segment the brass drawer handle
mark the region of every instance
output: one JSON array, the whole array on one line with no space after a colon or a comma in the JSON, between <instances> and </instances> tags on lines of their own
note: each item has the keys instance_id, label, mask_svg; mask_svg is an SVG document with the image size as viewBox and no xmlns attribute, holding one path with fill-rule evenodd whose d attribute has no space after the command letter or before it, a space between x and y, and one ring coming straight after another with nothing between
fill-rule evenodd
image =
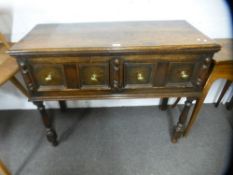
<instances>
[{"instance_id":1,"label":"brass drawer handle","mask_svg":"<svg viewBox=\"0 0 233 175\"><path fill-rule=\"evenodd\" d=\"M137 76L137 80L142 81L144 80L144 78L142 74L143 73L138 73Z\"/></svg>"},{"instance_id":2,"label":"brass drawer handle","mask_svg":"<svg viewBox=\"0 0 233 175\"><path fill-rule=\"evenodd\" d=\"M45 81L49 82L50 81L52 80L52 75L50 73L45 77Z\"/></svg>"},{"instance_id":3,"label":"brass drawer handle","mask_svg":"<svg viewBox=\"0 0 233 175\"><path fill-rule=\"evenodd\" d=\"M97 78L97 74L94 73L92 74L90 79L93 81L98 81Z\"/></svg>"},{"instance_id":4,"label":"brass drawer handle","mask_svg":"<svg viewBox=\"0 0 233 175\"><path fill-rule=\"evenodd\" d=\"M189 74L185 71L181 71L180 73L180 77L185 80L186 79L190 78L189 77Z\"/></svg>"}]
</instances>

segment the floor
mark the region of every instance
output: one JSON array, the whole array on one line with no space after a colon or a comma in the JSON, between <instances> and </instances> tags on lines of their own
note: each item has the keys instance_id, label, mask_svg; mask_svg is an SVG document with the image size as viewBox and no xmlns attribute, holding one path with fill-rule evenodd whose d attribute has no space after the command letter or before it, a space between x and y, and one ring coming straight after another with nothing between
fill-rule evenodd
<instances>
[{"instance_id":1,"label":"floor","mask_svg":"<svg viewBox=\"0 0 233 175\"><path fill-rule=\"evenodd\" d=\"M60 142L59 147L52 147L46 140L43 127L41 123L39 113L34 110L0 111L0 157L10 169L13 175L222 175L228 163L233 122L233 111L226 111L223 105L216 109L213 105L205 105L202 109L198 120L187 138L180 139L177 144L172 144L170 141L173 126L177 121L181 106L165 111L160 111L157 106L145 107L100 108L70 110L62 114L59 110L49 110L50 115L56 118L55 122Z\"/></svg>"}]
</instances>

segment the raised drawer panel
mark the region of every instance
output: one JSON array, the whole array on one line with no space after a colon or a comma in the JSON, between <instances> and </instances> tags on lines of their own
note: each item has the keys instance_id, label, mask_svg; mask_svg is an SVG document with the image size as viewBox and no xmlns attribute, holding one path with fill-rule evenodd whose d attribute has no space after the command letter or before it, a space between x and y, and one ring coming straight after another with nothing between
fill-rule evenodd
<instances>
[{"instance_id":1,"label":"raised drawer panel","mask_svg":"<svg viewBox=\"0 0 233 175\"><path fill-rule=\"evenodd\" d=\"M191 62L190 63L184 62L186 63L177 62L173 62L171 63L170 63L168 72L167 83L168 83L167 85L175 84L179 85L180 83L182 84L186 83L190 83L193 76L193 72L195 65L195 63Z\"/></svg>"},{"instance_id":2,"label":"raised drawer panel","mask_svg":"<svg viewBox=\"0 0 233 175\"><path fill-rule=\"evenodd\" d=\"M37 84L37 86L41 87L46 86L63 86L65 85L64 76L63 67L62 65L54 64L34 64L32 68L33 74Z\"/></svg>"},{"instance_id":3,"label":"raised drawer panel","mask_svg":"<svg viewBox=\"0 0 233 175\"><path fill-rule=\"evenodd\" d=\"M143 86L152 86L153 73L152 75L153 64L147 63L133 63L128 62L124 63L124 85L125 87L136 86L142 87Z\"/></svg>"},{"instance_id":4,"label":"raised drawer panel","mask_svg":"<svg viewBox=\"0 0 233 175\"><path fill-rule=\"evenodd\" d=\"M80 78L81 88L95 88L96 86L104 88L107 88L109 85L109 64L107 63L99 63L95 64L79 64L79 74Z\"/></svg>"}]
</instances>

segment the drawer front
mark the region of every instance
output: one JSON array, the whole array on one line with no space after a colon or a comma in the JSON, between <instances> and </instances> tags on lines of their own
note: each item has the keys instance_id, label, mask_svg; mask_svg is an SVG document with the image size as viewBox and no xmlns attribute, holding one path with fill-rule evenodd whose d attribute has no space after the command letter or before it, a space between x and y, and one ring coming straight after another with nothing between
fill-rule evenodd
<instances>
[{"instance_id":1,"label":"drawer front","mask_svg":"<svg viewBox=\"0 0 233 175\"><path fill-rule=\"evenodd\" d=\"M125 63L124 64L124 87L145 87L152 87L152 85L153 73L152 75L153 64L147 63L135 63L127 62Z\"/></svg>"},{"instance_id":2,"label":"drawer front","mask_svg":"<svg viewBox=\"0 0 233 175\"><path fill-rule=\"evenodd\" d=\"M109 84L109 64L107 63L99 63L93 64L89 63L91 64L79 64L80 78L81 88L95 88L97 87L108 88Z\"/></svg>"},{"instance_id":3,"label":"drawer front","mask_svg":"<svg viewBox=\"0 0 233 175\"><path fill-rule=\"evenodd\" d=\"M37 85L37 86L42 87L49 86L58 87L62 87L65 85L64 76L63 66L62 65L50 64L36 64L32 66L31 65L33 76Z\"/></svg>"},{"instance_id":4,"label":"drawer front","mask_svg":"<svg viewBox=\"0 0 233 175\"><path fill-rule=\"evenodd\" d=\"M162 92L166 92L173 93L169 90L174 89L182 91L191 91L196 92L200 90L204 84L209 72L209 66L211 62L211 57L206 55L174 54L170 54L166 55L116 55L112 56L84 57L65 57L63 60L62 57L58 57L23 59L18 60L26 83L31 95L36 98L42 98L46 96L49 99L53 97L53 99L67 96L74 98L84 98L87 96L97 97L98 95L102 96L118 98L122 95L125 97L128 95L135 96L145 94L154 94Z\"/></svg>"},{"instance_id":5,"label":"drawer front","mask_svg":"<svg viewBox=\"0 0 233 175\"><path fill-rule=\"evenodd\" d=\"M80 58L72 57L64 59L61 59L49 57L49 59L43 58L39 58L32 59L26 62L27 63L22 62L19 64L25 65L20 67L27 70L27 77L30 81L36 91L52 91L56 90L60 91L67 90L78 90L81 92L82 90L89 89L93 90L110 89L109 81L110 77L109 70L109 60L105 57L101 61L100 57L96 58L84 57Z\"/></svg>"},{"instance_id":6,"label":"drawer front","mask_svg":"<svg viewBox=\"0 0 233 175\"><path fill-rule=\"evenodd\" d=\"M169 64L169 66L167 78L167 86L177 85L182 85L191 86L191 82L193 78L194 69L195 67L195 62L189 62L191 63L185 62L184 63L178 62L173 62Z\"/></svg>"},{"instance_id":7,"label":"drawer front","mask_svg":"<svg viewBox=\"0 0 233 175\"><path fill-rule=\"evenodd\" d=\"M80 89L93 89L95 88L102 89L110 88L110 77L113 76L113 71L110 71L109 62L103 62L99 63L84 63L62 64L35 64L31 65L32 69L33 76L38 87L45 88L45 87L54 89L55 88L59 89L63 88ZM192 87L192 82L194 81L194 77L196 64L195 62L168 62L158 61L146 63L144 62L134 62L126 61L121 63L123 66L123 74L117 74L119 82L123 79L123 88L164 87L185 87Z\"/></svg>"}]
</instances>

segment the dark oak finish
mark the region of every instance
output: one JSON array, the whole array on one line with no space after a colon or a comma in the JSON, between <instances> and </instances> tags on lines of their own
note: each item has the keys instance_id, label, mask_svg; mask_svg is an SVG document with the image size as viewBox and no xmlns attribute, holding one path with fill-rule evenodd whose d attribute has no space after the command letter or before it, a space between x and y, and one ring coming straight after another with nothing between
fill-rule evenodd
<instances>
[{"instance_id":1,"label":"dark oak finish","mask_svg":"<svg viewBox=\"0 0 233 175\"><path fill-rule=\"evenodd\" d=\"M174 143L178 142L177 141L184 133L185 126L187 119L190 108L192 104L192 101L195 99L191 97L188 97L186 101L185 100L185 104L182 112L179 118L179 120L175 128L175 130L174 134L172 138L172 142Z\"/></svg>"},{"instance_id":2,"label":"dark oak finish","mask_svg":"<svg viewBox=\"0 0 233 175\"><path fill-rule=\"evenodd\" d=\"M185 21L147 21L145 22L117 22L95 23L64 24L41 24L36 26L27 36L11 49L11 55L18 55L35 54L35 52L42 54L68 53L69 54L74 53L93 53L112 52L116 53L129 52L137 52L146 50L156 52L166 51L170 52L171 48L174 51L187 50L189 51L194 50L204 51L217 50L220 48L211 40Z\"/></svg>"},{"instance_id":3,"label":"dark oak finish","mask_svg":"<svg viewBox=\"0 0 233 175\"><path fill-rule=\"evenodd\" d=\"M80 78L79 76L81 87L82 89L87 88L108 88L109 86L109 64L107 63L97 63L99 64L93 63L94 64L88 63L90 64L79 64L79 68L80 72L79 71Z\"/></svg>"},{"instance_id":4,"label":"dark oak finish","mask_svg":"<svg viewBox=\"0 0 233 175\"><path fill-rule=\"evenodd\" d=\"M147 63L135 63L125 62L124 65L124 86L127 87L133 87L137 86L140 87L152 87L152 78L153 80L152 74L153 76L152 72L153 64Z\"/></svg>"},{"instance_id":5,"label":"dark oak finish","mask_svg":"<svg viewBox=\"0 0 233 175\"><path fill-rule=\"evenodd\" d=\"M148 91L144 96L145 96L149 93L156 97L158 92L164 92L172 90L184 93L191 92L198 92L201 90L203 83L208 75L208 72L202 70L203 68L199 65L205 65L206 61L204 60L211 58L212 54L207 54L195 53L191 55L189 54L175 53L171 55L163 54L141 55L143 56L133 55L124 55L117 57L118 61L117 65L113 65L112 59L115 59L115 56L109 57L103 57L103 60L97 60L101 57L75 57L67 56L65 61L59 56L39 58L32 56L18 59L19 63L24 71L22 72L31 89L31 100L41 100L41 97L51 100L56 100L58 96L62 96L62 100L74 98L81 99L85 93L85 98L93 98L93 93L98 94L95 98L137 98L140 92ZM117 88L120 89L121 93L112 95L112 91ZM180 93L174 96L180 96ZM128 93L132 93L131 97ZM204 68L207 69L209 65ZM204 59L203 57L208 57Z\"/></svg>"},{"instance_id":6,"label":"dark oak finish","mask_svg":"<svg viewBox=\"0 0 233 175\"><path fill-rule=\"evenodd\" d=\"M33 101L56 100L86 99L110 99L129 98L174 97L186 96L184 97L198 97L209 74L213 54L219 50L220 46L213 41L202 34L185 21L149 21L145 22L125 22L103 23L58 24L44 24L36 26L25 38L11 48L10 54L16 57L28 88L30 92L30 96L29 100Z\"/></svg>"},{"instance_id":7,"label":"dark oak finish","mask_svg":"<svg viewBox=\"0 0 233 175\"><path fill-rule=\"evenodd\" d=\"M46 134L48 141L52 143L53 146L56 146L58 144L56 131L55 130L53 127L51 118L48 115L43 104L43 102L39 101L34 101L33 103L36 105L41 115L43 123L46 129Z\"/></svg>"}]
</instances>

